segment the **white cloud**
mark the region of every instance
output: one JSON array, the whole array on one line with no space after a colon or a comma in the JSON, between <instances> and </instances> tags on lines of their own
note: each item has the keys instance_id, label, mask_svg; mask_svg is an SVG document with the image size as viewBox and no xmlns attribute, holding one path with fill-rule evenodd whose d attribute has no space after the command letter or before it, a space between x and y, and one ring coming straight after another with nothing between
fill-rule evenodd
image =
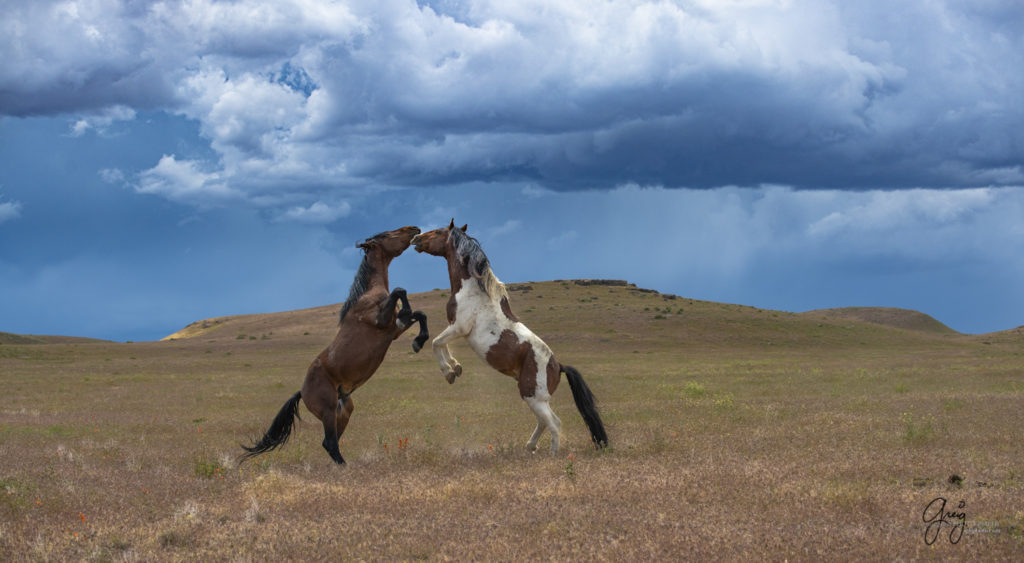
<instances>
[{"instance_id":1,"label":"white cloud","mask_svg":"<svg viewBox=\"0 0 1024 563\"><path fill-rule=\"evenodd\" d=\"M128 121L135 118L136 113L133 109L120 105L116 105L91 114L80 117L69 126L69 135L73 137L80 137L90 130L94 130L100 133L105 133L108 128L116 121Z\"/></svg>"},{"instance_id":2,"label":"white cloud","mask_svg":"<svg viewBox=\"0 0 1024 563\"><path fill-rule=\"evenodd\" d=\"M117 184L125 181L125 175L123 171L117 168L104 168L99 171L98 174L103 181L110 184Z\"/></svg>"},{"instance_id":3,"label":"white cloud","mask_svg":"<svg viewBox=\"0 0 1024 563\"><path fill-rule=\"evenodd\" d=\"M530 183L523 187L522 194L527 197L534 199L539 199L545 196L550 194L550 191L545 189L542 187L532 183Z\"/></svg>"},{"instance_id":4,"label":"white cloud","mask_svg":"<svg viewBox=\"0 0 1024 563\"><path fill-rule=\"evenodd\" d=\"M511 219L496 227L489 229L489 235L493 237L497 237L515 233L522 228L522 221L514 219Z\"/></svg>"},{"instance_id":5,"label":"white cloud","mask_svg":"<svg viewBox=\"0 0 1024 563\"><path fill-rule=\"evenodd\" d=\"M281 221L294 221L306 223L329 223L348 215L351 210L351 206L346 201L332 206L321 201L317 201L308 207L293 207L284 212L278 219Z\"/></svg>"},{"instance_id":6,"label":"white cloud","mask_svg":"<svg viewBox=\"0 0 1024 563\"><path fill-rule=\"evenodd\" d=\"M189 101L185 109L186 114L200 121L202 134L210 139L214 148L232 162L238 164L248 159L257 161L272 157L279 144L288 142L290 131L304 119L305 96L283 84L272 82L268 76L245 71L230 78L224 69L204 64L196 73L188 77L181 86L180 97Z\"/></svg>"},{"instance_id":7,"label":"white cloud","mask_svg":"<svg viewBox=\"0 0 1024 563\"><path fill-rule=\"evenodd\" d=\"M996 192L990 189L950 190L928 190L916 189L904 191L874 191L861 194L857 197L845 196L836 198L844 201L841 207L809 225L807 231L812 237L835 236L861 237L866 235L885 236L895 231L918 231L961 222L967 216L990 207L996 199Z\"/></svg>"},{"instance_id":8,"label":"white cloud","mask_svg":"<svg viewBox=\"0 0 1024 563\"><path fill-rule=\"evenodd\" d=\"M885 191L796 190L774 186L704 190L685 190L624 186L610 192L558 194L549 196L543 209L557 210L548 214L538 210L523 216L522 234L515 246L545 246L556 255L543 262L558 265L559 271L525 274L531 279L579 275L619 277L658 287L687 286L720 293L743 280L758 285L748 277L764 267L789 273L797 284L803 271L820 271L841 264L870 264L893 259L907 267L971 264L976 261L1024 270L1024 264L1012 251L1024 243L1024 231L1017 216L1024 211L1024 191L1019 188ZM522 206L504 212L516 216L533 207L533 200L522 195ZM571 226L570 235L552 231L551 225ZM523 262L522 268L544 268L533 260ZM518 260L510 250L505 259Z\"/></svg>"},{"instance_id":9,"label":"white cloud","mask_svg":"<svg viewBox=\"0 0 1024 563\"><path fill-rule=\"evenodd\" d=\"M546 243L547 248L552 249L565 249L571 247L575 242L579 235L575 230L570 230L558 234L549 238Z\"/></svg>"},{"instance_id":10,"label":"white cloud","mask_svg":"<svg viewBox=\"0 0 1024 563\"><path fill-rule=\"evenodd\" d=\"M20 202L15 201L11 202L0 202L0 224L1 224L7 221L17 219L20 215L22 206L21 206Z\"/></svg>"},{"instance_id":11,"label":"white cloud","mask_svg":"<svg viewBox=\"0 0 1024 563\"><path fill-rule=\"evenodd\" d=\"M192 161L178 161L174 155L164 155L155 167L142 173L135 188L140 193L160 195L174 201L202 206L221 204L233 200L243 200L243 194L227 185L218 172L205 172L200 169L199 163Z\"/></svg>"}]
</instances>

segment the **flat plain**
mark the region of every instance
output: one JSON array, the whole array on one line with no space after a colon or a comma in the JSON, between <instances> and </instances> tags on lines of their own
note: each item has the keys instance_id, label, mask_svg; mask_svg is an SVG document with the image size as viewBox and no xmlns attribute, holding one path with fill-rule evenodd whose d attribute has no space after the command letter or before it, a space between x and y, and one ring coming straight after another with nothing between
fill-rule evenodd
<instances>
[{"instance_id":1,"label":"flat plain","mask_svg":"<svg viewBox=\"0 0 1024 563\"><path fill-rule=\"evenodd\" d=\"M554 281L509 284L513 311L551 346L560 362L578 367L598 399L612 447L595 452L563 379L551 403L563 422L562 450L551 456L546 435L537 454L523 451L535 421L512 382L480 362L462 341L452 347L466 371L452 386L445 382L429 349L413 354L411 332L395 342L377 375L353 395L355 411L340 448L349 465L337 468L321 448L321 426L305 409L289 444L240 466L234 460L301 385L307 365L335 334L339 305L282 313L227 317L196 322L168 341L127 343L0 334L0 558L7 560L288 560L751 559L947 559L1020 560L1024 545L1024 329L981 335L960 335L923 314L889 309L845 309L797 314L695 300L624 286ZM414 307L426 311L433 336L444 328L445 290L410 295Z\"/></svg>"}]
</instances>

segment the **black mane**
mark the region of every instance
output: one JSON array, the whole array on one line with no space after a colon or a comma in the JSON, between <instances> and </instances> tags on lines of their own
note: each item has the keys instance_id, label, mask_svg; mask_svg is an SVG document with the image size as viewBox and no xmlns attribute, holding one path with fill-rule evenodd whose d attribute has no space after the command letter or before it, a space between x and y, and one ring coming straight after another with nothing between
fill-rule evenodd
<instances>
[{"instance_id":1,"label":"black mane","mask_svg":"<svg viewBox=\"0 0 1024 563\"><path fill-rule=\"evenodd\" d=\"M363 259L358 269L353 282L351 286L349 296L341 308L339 320L339 324L343 321L346 315L349 310L369 288L370 280L375 272L375 268L370 263L368 254L364 253Z\"/></svg>"}]
</instances>

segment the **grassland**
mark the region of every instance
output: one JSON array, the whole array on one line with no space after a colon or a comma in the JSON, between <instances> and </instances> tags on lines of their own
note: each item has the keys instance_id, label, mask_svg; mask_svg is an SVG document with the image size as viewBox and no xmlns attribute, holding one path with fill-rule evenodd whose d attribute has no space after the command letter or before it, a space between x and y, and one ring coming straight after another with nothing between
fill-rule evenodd
<instances>
[{"instance_id":1,"label":"grassland","mask_svg":"<svg viewBox=\"0 0 1024 563\"><path fill-rule=\"evenodd\" d=\"M1024 551L1024 334L1020 330L981 336L963 335L897 312L856 310L795 314L667 296L620 286L584 286L558 281L512 285L512 308L551 345L561 362L578 367L598 397L613 448L595 453L564 381L552 403L564 423L563 449L557 456L522 451L535 420L509 379L488 369L460 342L452 348L466 372L453 386L446 384L430 353L412 354L410 334L397 341L377 376L354 395L356 410L341 447L349 466L336 468L320 447L320 425L307 413L288 446L238 468L238 444L263 431L283 402L299 388L307 364L333 336L338 306L269 315L228 317L195 324L179 339L164 342L116 343L40 338L0 338L0 560L520 559L855 559L1018 559ZM925 543L924 508L940 497L967 522L958 542L951 516L930 546ZM433 335L443 329L444 290L410 297L430 318Z\"/></svg>"}]
</instances>

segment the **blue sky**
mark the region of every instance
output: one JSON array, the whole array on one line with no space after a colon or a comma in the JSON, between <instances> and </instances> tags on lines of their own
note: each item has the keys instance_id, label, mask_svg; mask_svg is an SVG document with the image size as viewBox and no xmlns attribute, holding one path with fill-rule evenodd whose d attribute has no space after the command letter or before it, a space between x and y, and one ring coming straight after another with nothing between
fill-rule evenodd
<instances>
[{"instance_id":1,"label":"blue sky","mask_svg":"<svg viewBox=\"0 0 1024 563\"><path fill-rule=\"evenodd\" d=\"M1024 9L1017 1L806 2L782 0L654 2L611 0L605 2L213 1L166 2L5 0L0 7L0 331L36 334L67 334L123 340L157 339L201 318L314 306L343 301L360 257L353 243L382 230L413 224L428 229L455 220L469 225L505 282L587 277L619 278L676 295L793 311L842 306L892 306L921 310L965 333L1004 330L1024 324ZM447 286L444 268L438 260L407 253L392 265L391 283L415 291Z\"/></svg>"}]
</instances>

